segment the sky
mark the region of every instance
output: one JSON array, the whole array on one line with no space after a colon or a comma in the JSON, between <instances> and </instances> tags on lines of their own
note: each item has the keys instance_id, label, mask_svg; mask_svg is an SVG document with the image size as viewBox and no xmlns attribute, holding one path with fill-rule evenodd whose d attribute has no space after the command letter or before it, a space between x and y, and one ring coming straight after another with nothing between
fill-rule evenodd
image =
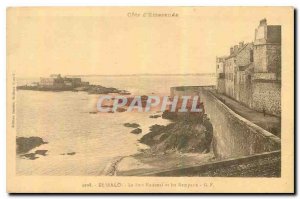
<instances>
[{"instance_id":1,"label":"sky","mask_svg":"<svg viewBox=\"0 0 300 199\"><path fill-rule=\"evenodd\" d=\"M186 7L150 7L87 8L35 8L13 8L7 10L7 64L17 75L22 77L43 76L59 73L66 75L105 75L142 74L146 73L157 74L215 73L215 66L216 56L228 55L230 47L237 44L241 41L250 42L254 40L254 33L261 19L266 18L269 25L282 25L285 21L287 8L256 8ZM179 17L129 17L128 13L132 12L142 14L146 12L165 13L177 13Z\"/></svg>"}]
</instances>

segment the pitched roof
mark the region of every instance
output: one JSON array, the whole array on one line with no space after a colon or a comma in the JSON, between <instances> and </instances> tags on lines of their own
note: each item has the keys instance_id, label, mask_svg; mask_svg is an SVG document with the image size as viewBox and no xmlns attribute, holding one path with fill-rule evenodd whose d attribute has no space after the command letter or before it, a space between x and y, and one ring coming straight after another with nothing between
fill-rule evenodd
<instances>
[{"instance_id":1,"label":"pitched roof","mask_svg":"<svg viewBox=\"0 0 300 199\"><path fill-rule=\"evenodd\" d=\"M246 48L247 45L248 47L248 45L253 43L252 41L251 43L247 43L244 45L243 46L240 50L239 48L238 51L232 53L234 54L230 55L226 58L224 59L230 59L228 58L236 57L242 50Z\"/></svg>"}]
</instances>

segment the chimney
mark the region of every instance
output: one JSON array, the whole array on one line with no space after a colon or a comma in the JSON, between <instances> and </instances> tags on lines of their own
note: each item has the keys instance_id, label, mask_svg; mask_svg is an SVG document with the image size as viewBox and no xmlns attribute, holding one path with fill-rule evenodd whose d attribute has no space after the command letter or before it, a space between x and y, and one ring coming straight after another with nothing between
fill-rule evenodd
<instances>
[{"instance_id":1,"label":"chimney","mask_svg":"<svg viewBox=\"0 0 300 199\"><path fill-rule=\"evenodd\" d=\"M260 20L260 26L266 26L267 25L267 21L265 17L264 19Z\"/></svg>"},{"instance_id":2,"label":"chimney","mask_svg":"<svg viewBox=\"0 0 300 199\"><path fill-rule=\"evenodd\" d=\"M238 50L238 45L235 45L234 48L234 52L235 54Z\"/></svg>"},{"instance_id":3,"label":"chimney","mask_svg":"<svg viewBox=\"0 0 300 199\"><path fill-rule=\"evenodd\" d=\"M232 46L230 49L230 55L234 54L233 53L233 49L234 50Z\"/></svg>"},{"instance_id":4,"label":"chimney","mask_svg":"<svg viewBox=\"0 0 300 199\"><path fill-rule=\"evenodd\" d=\"M244 42L239 42L239 49L243 48L244 44Z\"/></svg>"}]
</instances>

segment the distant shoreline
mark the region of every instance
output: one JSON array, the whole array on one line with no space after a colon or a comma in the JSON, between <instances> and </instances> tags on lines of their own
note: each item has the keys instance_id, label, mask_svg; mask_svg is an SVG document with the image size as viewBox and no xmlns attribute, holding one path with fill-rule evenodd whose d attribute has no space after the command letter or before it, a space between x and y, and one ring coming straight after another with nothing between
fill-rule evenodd
<instances>
[{"instance_id":1,"label":"distant shoreline","mask_svg":"<svg viewBox=\"0 0 300 199\"><path fill-rule=\"evenodd\" d=\"M112 75L114 74L102 75L97 74L85 75L67 75L65 76L80 77L87 77L96 76L94 77L99 76L110 76L115 77L122 76L120 77L125 76L214 76L217 74L213 73L193 73L189 74L118 74Z\"/></svg>"},{"instance_id":2,"label":"distant shoreline","mask_svg":"<svg viewBox=\"0 0 300 199\"><path fill-rule=\"evenodd\" d=\"M156 76L205 76L216 77L216 74L214 73L201 73L203 74L197 73L194 73L190 74L118 74L112 75L114 74L101 75L97 74L83 75L64 75L67 77L132 77L147 76L151 77L151 76L155 77ZM27 79L38 79L41 77L18 77L16 78Z\"/></svg>"}]
</instances>

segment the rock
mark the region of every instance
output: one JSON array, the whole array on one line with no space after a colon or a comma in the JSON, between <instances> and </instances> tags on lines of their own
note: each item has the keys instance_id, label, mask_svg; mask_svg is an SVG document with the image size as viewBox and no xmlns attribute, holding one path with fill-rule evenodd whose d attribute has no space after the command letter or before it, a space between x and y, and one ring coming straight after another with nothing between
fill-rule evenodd
<instances>
[{"instance_id":1,"label":"rock","mask_svg":"<svg viewBox=\"0 0 300 199\"><path fill-rule=\"evenodd\" d=\"M154 145L156 142L154 138L156 136L162 134L164 129L165 129L165 126L155 124L150 127L150 132L144 135L140 140L141 143L146 144L150 146Z\"/></svg>"},{"instance_id":2,"label":"rock","mask_svg":"<svg viewBox=\"0 0 300 199\"><path fill-rule=\"evenodd\" d=\"M125 90L122 90L118 93L121 95L131 95L131 93Z\"/></svg>"},{"instance_id":3,"label":"rock","mask_svg":"<svg viewBox=\"0 0 300 199\"><path fill-rule=\"evenodd\" d=\"M138 134L142 133L142 129L138 128L135 129L130 132L133 134Z\"/></svg>"},{"instance_id":4,"label":"rock","mask_svg":"<svg viewBox=\"0 0 300 199\"><path fill-rule=\"evenodd\" d=\"M24 157L30 160L34 160L38 158L38 156L37 158L35 153L31 153L27 154L21 155L21 157Z\"/></svg>"},{"instance_id":5,"label":"rock","mask_svg":"<svg viewBox=\"0 0 300 199\"><path fill-rule=\"evenodd\" d=\"M64 87L60 88L50 87L43 87L39 85L32 86L28 85L25 85L21 86L17 86L17 90L26 90L45 91L50 91L54 92L65 91L71 91L75 92L82 91L87 92L90 94L103 94L116 93L124 95L130 95L130 93L128 91L124 90L120 90L116 88L108 87L104 87L100 85L90 85L75 87Z\"/></svg>"},{"instance_id":6,"label":"rock","mask_svg":"<svg viewBox=\"0 0 300 199\"><path fill-rule=\"evenodd\" d=\"M169 124L165 126L158 125L154 125L150 127L150 132L144 135L140 140L141 143L148 145L153 153L163 153L172 150L179 152L195 152L204 153L207 151L207 147L210 145L213 132L213 129L207 127L211 127L208 120L204 125L199 118L199 115L186 113L185 115L183 114L176 118L174 122ZM209 137L207 131L210 131Z\"/></svg>"},{"instance_id":7,"label":"rock","mask_svg":"<svg viewBox=\"0 0 300 199\"><path fill-rule=\"evenodd\" d=\"M124 126L127 127L136 128L140 127L140 125L136 123L124 123Z\"/></svg>"},{"instance_id":8,"label":"rock","mask_svg":"<svg viewBox=\"0 0 300 199\"><path fill-rule=\"evenodd\" d=\"M201 114L197 112L176 112L164 111L162 115L163 120L164 119L168 119L176 122L179 121L184 121L198 123L200 122Z\"/></svg>"},{"instance_id":9,"label":"rock","mask_svg":"<svg viewBox=\"0 0 300 199\"><path fill-rule=\"evenodd\" d=\"M48 150L37 150L36 149L35 154L45 156L48 154L46 154Z\"/></svg>"},{"instance_id":10,"label":"rock","mask_svg":"<svg viewBox=\"0 0 300 199\"><path fill-rule=\"evenodd\" d=\"M75 152L70 152L68 153L63 153L59 155L75 155L77 153Z\"/></svg>"},{"instance_id":11,"label":"rock","mask_svg":"<svg viewBox=\"0 0 300 199\"><path fill-rule=\"evenodd\" d=\"M167 111L164 111L162 115L162 118L165 119L173 120L177 120L178 116L176 113Z\"/></svg>"},{"instance_id":12,"label":"rock","mask_svg":"<svg viewBox=\"0 0 300 199\"><path fill-rule=\"evenodd\" d=\"M161 115L152 115L148 118L155 118L153 119L161 117Z\"/></svg>"},{"instance_id":13,"label":"rock","mask_svg":"<svg viewBox=\"0 0 300 199\"><path fill-rule=\"evenodd\" d=\"M22 137L18 137L16 138L17 150L17 154L19 154L26 153L32 149L37 147L43 144L47 144L48 142L43 141L43 139L39 137L28 137L30 138Z\"/></svg>"},{"instance_id":14,"label":"rock","mask_svg":"<svg viewBox=\"0 0 300 199\"><path fill-rule=\"evenodd\" d=\"M34 160L40 157L35 156L38 155L46 156L46 154L48 150L37 150L33 153L30 153L22 155L20 156L23 157L24 157L30 160Z\"/></svg>"},{"instance_id":15,"label":"rock","mask_svg":"<svg viewBox=\"0 0 300 199\"><path fill-rule=\"evenodd\" d=\"M84 91L86 91L90 94L101 94L118 93L129 93L122 90L122 91L115 88L109 87L104 87L100 85L88 85L90 86L86 86L86 90Z\"/></svg>"}]
</instances>

